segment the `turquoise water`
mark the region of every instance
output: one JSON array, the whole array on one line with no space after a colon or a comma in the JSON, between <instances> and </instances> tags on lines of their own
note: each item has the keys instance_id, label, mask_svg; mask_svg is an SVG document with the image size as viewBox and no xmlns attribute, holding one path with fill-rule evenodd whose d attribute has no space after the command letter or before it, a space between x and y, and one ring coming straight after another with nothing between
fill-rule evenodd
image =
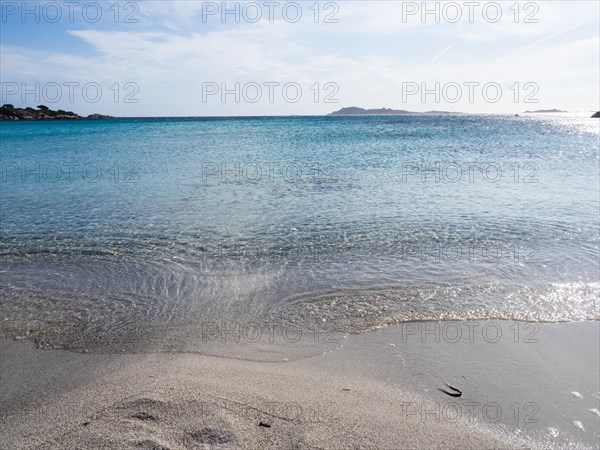
<instances>
[{"instance_id":1,"label":"turquoise water","mask_svg":"<svg viewBox=\"0 0 600 450\"><path fill-rule=\"evenodd\" d=\"M34 333L40 345L90 351L134 351L146 349L210 352L216 323L232 327L289 327L300 330L332 329L338 332L365 332L393 323L417 320L509 319L527 321L567 321L600 320L598 302L599 121L575 115L531 116L527 117L417 115L390 117L328 117L189 119L120 119L100 121L0 123L2 177L0 184L1 249L0 318L6 331L26 329Z\"/></svg>"}]
</instances>

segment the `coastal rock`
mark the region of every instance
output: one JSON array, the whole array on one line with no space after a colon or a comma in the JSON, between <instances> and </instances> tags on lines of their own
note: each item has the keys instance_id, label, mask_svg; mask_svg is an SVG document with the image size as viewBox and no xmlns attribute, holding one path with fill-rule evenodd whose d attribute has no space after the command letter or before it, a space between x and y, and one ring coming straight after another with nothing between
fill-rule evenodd
<instances>
[{"instance_id":1,"label":"coastal rock","mask_svg":"<svg viewBox=\"0 0 600 450\"><path fill-rule=\"evenodd\" d=\"M600 111L597 112L590 117L592 118L600 118Z\"/></svg>"},{"instance_id":2,"label":"coastal rock","mask_svg":"<svg viewBox=\"0 0 600 450\"><path fill-rule=\"evenodd\" d=\"M113 116L96 113L90 115L88 115L87 118L90 119L104 119L113 118Z\"/></svg>"}]
</instances>

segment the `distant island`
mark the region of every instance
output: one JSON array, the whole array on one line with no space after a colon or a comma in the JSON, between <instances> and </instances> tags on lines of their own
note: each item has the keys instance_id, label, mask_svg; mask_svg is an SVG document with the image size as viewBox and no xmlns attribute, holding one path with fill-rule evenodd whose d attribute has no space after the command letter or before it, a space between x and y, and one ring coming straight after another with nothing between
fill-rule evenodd
<instances>
[{"instance_id":1,"label":"distant island","mask_svg":"<svg viewBox=\"0 0 600 450\"><path fill-rule=\"evenodd\" d=\"M372 109L366 109L358 107L346 107L331 113L327 116L340 116L363 115L391 115L434 114L460 114L456 113L444 111L429 111L425 113L415 112L404 110L396 110L388 108Z\"/></svg>"},{"instance_id":2,"label":"distant island","mask_svg":"<svg viewBox=\"0 0 600 450\"><path fill-rule=\"evenodd\" d=\"M540 110L530 111L526 111L524 112L530 114L533 113L564 113L568 111L566 111L555 109L548 109L546 110Z\"/></svg>"},{"instance_id":3,"label":"distant island","mask_svg":"<svg viewBox=\"0 0 600 450\"><path fill-rule=\"evenodd\" d=\"M4 104L0 109L0 120L63 120L88 119L99 119L112 118L112 116L100 114L92 114L86 117L81 116L73 112L69 111L59 110L55 111L50 109L44 105L39 105L36 110L30 107L24 108L16 108L10 104Z\"/></svg>"},{"instance_id":4,"label":"distant island","mask_svg":"<svg viewBox=\"0 0 600 450\"><path fill-rule=\"evenodd\" d=\"M525 111L525 113L531 114L536 113L565 113L569 111L565 111L556 109L549 109L547 110L546 110ZM598 111L591 116L591 118L600 118L600 111Z\"/></svg>"},{"instance_id":5,"label":"distant island","mask_svg":"<svg viewBox=\"0 0 600 450\"><path fill-rule=\"evenodd\" d=\"M358 107L345 107L337 111L327 114L327 116L379 116L408 115L431 114L443 114L447 115L458 114L465 114L465 113L442 111L415 112L406 110L397 110L388 108L370 109L366 109ZM526 114L553 113L567 113L568 111L553 109L540 109L542 110L528 111L523 112ZM600 118L600 110L591 116L591 118ZM516 117L519 117L519 114L515 114Z\"/></svg>"}]
</instances>

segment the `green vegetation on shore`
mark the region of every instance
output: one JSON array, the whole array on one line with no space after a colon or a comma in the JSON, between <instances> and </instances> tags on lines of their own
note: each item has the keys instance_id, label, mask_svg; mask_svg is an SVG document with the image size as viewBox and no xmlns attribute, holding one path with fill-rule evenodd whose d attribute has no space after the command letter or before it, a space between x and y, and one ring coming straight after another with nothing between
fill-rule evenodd
<instances>
[{"instance_id":1,"label":"green vegetation on shore","mask_svg":"<svg viewBox=\"0 0 600 450\"><path fill-rule=\"evenodd\" d=\"M87 118L90 119L96 119L111 118L112 116L97 114L92 114L86 117L81 116L71 111L58 110L56 111L50 109L44 105L39 105L36 110L30 107L22 108L16 108L10 104L4 104L0 109L0 120L70 120Z\"/></svg>"}]
</instances>

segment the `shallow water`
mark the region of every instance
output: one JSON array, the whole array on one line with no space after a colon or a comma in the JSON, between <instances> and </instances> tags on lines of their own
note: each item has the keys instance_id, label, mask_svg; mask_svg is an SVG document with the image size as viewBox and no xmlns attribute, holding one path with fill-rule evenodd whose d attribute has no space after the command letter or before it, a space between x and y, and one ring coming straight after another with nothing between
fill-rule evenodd
<instances>
[{"instance_id":1,"label":"shallow water","mask_svg":"<svg viewBox=\"0 0 600 450\"><path fill-rule=\"evenodd\" d=\"M190 351L230 355L229 342L234 353L280 355L277 342L293 357L335 345L314 335L368 331L393 323L421 320L505 319L546 322L599 320L598 295L599 122L579 115L558 115L521 117L416 115L392 117L325 117L189 119L125 119L101 121L0 123L2 177L0 185L1 249L0 317L4 333L35 335L39 345L87 351Z\"/></svg>"}]
</instances>

